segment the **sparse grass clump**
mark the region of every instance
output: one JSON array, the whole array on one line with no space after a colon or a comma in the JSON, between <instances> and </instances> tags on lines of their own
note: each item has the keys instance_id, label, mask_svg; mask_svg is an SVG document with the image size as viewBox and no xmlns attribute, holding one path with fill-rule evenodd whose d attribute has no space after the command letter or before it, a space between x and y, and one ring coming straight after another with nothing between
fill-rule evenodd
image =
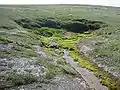
<instances>
[{"instance_id":1,"label":"sparse grass clump","mask_svg":"<svg viewBox=\"0 0 120 90\"><path fill-rule=\"evenodd\" d=\"M3 43L13 43L13 41L8 39L9 38L7 38L0 36L0 41L1 45Z\"/></svg>"},{"instance_id":2,"label":"sparse grass clump","mask_svg":"<svg viewBox=\"0 0 120 90\"><path fill-rule=\"evenodd\" d=\"M37 77L29 73L22 73L12 72L7 76L7 80L12 82L12 84L16 86L29 84L35 82L37 82Z\"/></svg>"},{"instance_id":3,"label":"sparse grass clump","mask_svg":"<svg viewBox=\"0 0 120 90\"><path fill-rule=\"evenodd\" d=\"M51 60L50 62L49 59L47 60L43 58L40 58L43 60L38 60L37 62L45 66L46 70L45 72L46 72L44 76L45 79L51 79L57 75L58 75L62 74L62 70L61 69L58 65L54 65Z\"/></svg>"},{"instance_id":4,"label":"sparse grass clump","mask_svg":"<svg viewBox=\"0 0 120 90\"><path fill-rule=\"evenodd\" d=\"M78 74L72 67L68 65L63 65L65 66L62 66L64 72L67 74L73 75L73 76Z\"/></svg>"}]
</instances>

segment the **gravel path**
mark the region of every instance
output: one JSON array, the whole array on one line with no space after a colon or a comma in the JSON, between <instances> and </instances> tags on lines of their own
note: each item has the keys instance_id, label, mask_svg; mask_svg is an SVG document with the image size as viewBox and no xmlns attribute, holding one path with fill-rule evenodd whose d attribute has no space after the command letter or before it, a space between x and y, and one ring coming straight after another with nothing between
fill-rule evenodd
<instances>
[{"instance_id":1,"label":"gravel path","mask_svg":"<svg viewBox=\"0 0 120 90\"><path fill-rule=\"evenodd\" d=\"M108 88L104 86L100 83L100 81L93 73L88 70L84 68L82 68L78 66L77 62L76 62L69 56L69 52L65 50L64 51L64 56L63 56L67 63L71 65L77 72L81 74L81 75L88 84L90 87L91 88L95 89L96 90L108 90Z\"/></svg>"}]
</instances>

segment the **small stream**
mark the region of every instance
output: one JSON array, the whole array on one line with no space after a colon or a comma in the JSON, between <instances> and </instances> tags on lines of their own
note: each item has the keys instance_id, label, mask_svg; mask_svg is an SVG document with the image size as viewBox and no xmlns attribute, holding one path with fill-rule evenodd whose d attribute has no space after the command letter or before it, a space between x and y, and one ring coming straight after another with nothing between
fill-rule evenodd
<instances>
[{"instance_id":1,"label":"small stream","mask_svg":"<svg viewBox=\"0 0 120 90\"><path fill-rule=\"evenodd\" d=\"M65 62L71 65L71 67L72 67L79 73L88 84L90 87L91 88L95 89L96 90L108 90L108 88L107 87L102 85L100 82L100 80L92 73L94 72L91 72L88 70L79 66L77 63L78 62L76 62L69 56L69 52L66 50L62 51L64 52L64 56L62 57L67 61Z\"/></svg>"}]
</instances>

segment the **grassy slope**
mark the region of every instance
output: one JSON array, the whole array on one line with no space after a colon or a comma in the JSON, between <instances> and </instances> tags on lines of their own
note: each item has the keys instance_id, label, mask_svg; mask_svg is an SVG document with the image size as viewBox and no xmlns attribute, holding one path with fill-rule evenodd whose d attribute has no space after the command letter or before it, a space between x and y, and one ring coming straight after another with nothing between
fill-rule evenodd
<instances>
[{"instance_id":1,"label":"grassy slope","mask_svg":"<svg viewBox=\"0 0 120 90\"><path fill-rule=\"evenodd\" d=\"M112 66L117 66L117 68L120 68L119 65L120 65L119 54L120 50L119 45L120 45L119 41L120 25L119 27L120 19L119 21L120 16L120 12L119 8L106 7L102 7L82 6L60 5L53 5L49 6L46 5L42 6L10 6L3 8L5 6L1 6L0 11L0 20L3 22L0 22L0 25L5 25L9 26L18 27L20 31L22 29L11 20L9 19L17 19L26 18L31 19L41 17L53 17L57 19L64 20L65 20L73 18L84 18L90 20L99 20L104 22L108 24L108 27L105 28L98 31L97 32L98 36L103 39L103 43L101 44L97 44L96 49L97 50L92 54L94 58L94 54L95 53L101 54L99 55L101 56L95 58L98 58L98 60L101 60L101 57L105 57L103 58L105 62L106 61L111 63L106 63L109 64ZM104 58L109 57L110 59L104 59ZM102 51L101 49L102 47ZM112 61L112 64L111 62Z\"/></svg>"},{"instance_id":2,"label":"grassy slope","mask_svg":"<svg viewBox=\"0 0 120 90\"><path fill-rule=\"evenodd\" d=\"M98 56L97 59L98 60L103 60L109 62L108 65L116 66L119 70L120 66L119 54L120 50L119 45L120 45L119 40L119 31L120 25L119 27L120 19L119 21L120 15L119 15L120 13L119 8L114 8L108 7L110 8L105 7L101 7L83 6L74 6L66 5L58 6L60 5L56 5L52 6L7 6L9 7L0 6L0 20L1 18L0 26L15 27L19 28L18 29L18 31L23 31L25 30L10 19L17 19L26 18L33 19L37 17L53 17L57 19L64 20L74 18L83 18L91 20L99 20L104 22L108 24L108 27L95 32L99 35L99 38L103 40L103 43L96 46L96 51L92 53L94 58L94 53L96 53L96 52L101 55L99 58ZM18 50L23 50L24 52L24 54L19 53L21 52L16 53L13 52L12 54L16 56L16 55L25 56L35 56L34 53L34 47L30 48L28 47L32 47L29 45L38 44L39 44L40 38L35 36L34 33L35 38L30 38L33 37L30 33L26 33L30 35L26 36L26 34L25 35L20 32L18 35L20 36L18 37L24 37L22 38L17 38L16 40L16 36L9 36L5 34L5 36L2 32L0 35L0 42L3 43L4 41L9 42L11 42L15 40L16 42L20 41L22 42L26 40L26 39L27 38L27 42L21 44L18 43L18 47L15 47L15 50L20 51ZM68 41L58 41L58 43L61 43L63 48L69 45L73 48L71 43L73 43L73 41L70 41L71 39ZM11 54L11 53L12 52L3 53L5 52L0 52L0 54L1 56ZM104 59L104 57L100 58L102 57L101 56L104 56L110 57L113 60L108 59ZM90 67L92 71L95 68ZM55 39L55 37L51 37L54 39ZM27 47L22 47L25 46L28 45ZM3 28L0 29L1 30L3 30ZM28 48L28 50L26 49L24 48ZM107 81L105 82L109 84ZM45 39L44 37L43 39ZM101 49L102 47L102 51ZM32 41L34 42L31 42ZM113 53L110 53L111 52Z\"/></svg>"}]
</instances>

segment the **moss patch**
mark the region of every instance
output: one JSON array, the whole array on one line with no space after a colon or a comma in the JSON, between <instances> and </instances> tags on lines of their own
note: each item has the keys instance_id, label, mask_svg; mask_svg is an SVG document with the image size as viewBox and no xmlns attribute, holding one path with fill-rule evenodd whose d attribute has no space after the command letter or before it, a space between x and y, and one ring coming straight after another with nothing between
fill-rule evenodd
<instances>
[{"instance_id":1,"label":"moss patch","mask_svg":"<svg viewBox=\"0 0 120 90\"><path fill-rule=\"evenodd\" d=\"M81 39L93 37L94 35L86 33L85 34L75 33L70 32L66 32L62 34L58 33L57 32L56 36L47 37L43 37L42 35L43 43L48 46L46 47L45 51L50 55L54 55L51 53L54 52L55 49L50 48L49 45L50 40L54 40L57 41L59 50L64 49L70 50L68 51L71 53L69 53L72 58L76 61L78 61L80 66L84 68L86 68L91 71L94 72L94 73L97 77L101 79L101 83L104 85L105 85L111 90L115 90L119 88L120 88L118 82L120 82L115 80L117 79L113 78L112 77L112 76L106 72L103 71L94 64L85 58L84 58L81 56L80 55L78 52L78 50L75 44L76 43ZM47 78L49 75L50 77L55 75L57 73L51 69L50 69L47 74ZM67 73L72 73L68 71L68 68L65 68L64 70L64 66L62 66L63 70ZM60 63L63 61L57 61Z\"/></svg>"},{"instance_id":2,"label":"moss patch","mask_svg":"<svg viewBox=\"0 0 120 90\"><path fill-rule=\"evenodd\" d=\"M74 60L78 61L80 66L84 68L86 68L91 71L94 72L94 73L97 77L101 79L101 83L106 86L111 90L119 90L120 88L120 82L119 84L120 81L118 80L108 73L99 68L94 64L88 60L79 56L81 55L77 52L72 51L71 50L70 55Z\"/></svg>"},{"instance_id":3,"label":"moss patch","mask_svg":"<svg viewBox=\"0 0 120 90\"><path fill-rule=\"evenodd\" d=\"M95 65L91 62L85 59L80 56L77 50L78 50L75 44L80 40L85 38L89 38L94 35L86 33L82 34L78 33L68 32L64 30L64 31L60 29L46 28L42 28L40 29L26 29L26 32L18 32L17 34L13 35L1 35L0 38L0 43L6 43L15 42L16 44L12 50L8 51L0 52L0 56L14 56L31 57L35 57L36 55L34 45L39 45L43 47L44 47L46 53L50 54L48 55L53 55L54 50L56 50L56 48L51 48L50 45L50 41L53 40L58 44L57 47L58 51L64 49L65 49L69 50L70 54L71 57L76 61L78 61L80 66L88 69L94 72L96 76L100 78L101 79L101 83L107 86L112 90L120 88L117 80L115 80L107 73L101 70ZM42 63L47 68L49 69L45 72L47 72L45 76L45 78L50 79L55 76L57 75L64 74L72 74L72 75L76 74L73 69L67 66L64 65L66 65L61 59L61 61L59 60L57 61L58 65L53 65L52 63L43 61L39 63ZM59 56L58 57L62 56L62 53L61 53L57 55Z\"/></svg>"}]
</instances>

